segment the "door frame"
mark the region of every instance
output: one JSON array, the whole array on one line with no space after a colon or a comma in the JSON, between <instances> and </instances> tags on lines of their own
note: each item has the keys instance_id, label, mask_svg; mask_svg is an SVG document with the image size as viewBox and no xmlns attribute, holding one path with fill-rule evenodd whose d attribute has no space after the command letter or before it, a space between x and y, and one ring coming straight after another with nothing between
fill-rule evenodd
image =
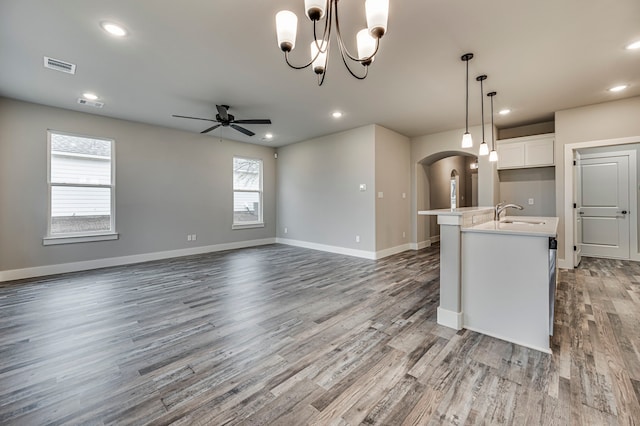
<instances>
[{"instance_id":1,"label":"door frame","mask_svg":"<svg viewBox=\"0 0 640 426\"><path fill-rule=\"evenodd\" d=\"M573 193L574 189L573 166L574 150L589 148L633 144L640 144L640 136L622 138L590 141L568 144L564 144L564 153L563 157L564 165L564 231L564 264L559 266L563 268L573 269L573 247L575 243L574 237L573 216ZM638 183L637 160L635 151L631 151L632 153L629 158L630 180L630 192L629 196L630 210L630 233L633 237L630 242L630 260L640 261L638 230Z\"/></svg>"}]
</instances>

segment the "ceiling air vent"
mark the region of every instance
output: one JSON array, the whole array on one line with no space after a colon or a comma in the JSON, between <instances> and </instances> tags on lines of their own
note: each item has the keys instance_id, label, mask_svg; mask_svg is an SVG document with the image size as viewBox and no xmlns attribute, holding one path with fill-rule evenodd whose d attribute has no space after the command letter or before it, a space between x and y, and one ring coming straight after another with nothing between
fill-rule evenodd
<instances>
[{"instance_id":1,"label":"ceiling air vent","mask_svg":"<svg viewBox=\"0 0 640 426\"><path fill-rule=\"evenodd\" d=\"M60 60L44 56L44 64L45 68L47 68L71 74L75 74L76 66L75 64L70 63Z\"/></svg>"},{"instance_id":2,"label":"ceiling air vent","mask_svg":"<svg viewBox=\"0 0 640 426\"><path fill-rule=\"evenodd\" d=\"M104 104L103 102L89 100L82 98L78 98L77 101L78 104L89 106L97 108L101 108L105 105Z\"/></svg>"}]
</instances>

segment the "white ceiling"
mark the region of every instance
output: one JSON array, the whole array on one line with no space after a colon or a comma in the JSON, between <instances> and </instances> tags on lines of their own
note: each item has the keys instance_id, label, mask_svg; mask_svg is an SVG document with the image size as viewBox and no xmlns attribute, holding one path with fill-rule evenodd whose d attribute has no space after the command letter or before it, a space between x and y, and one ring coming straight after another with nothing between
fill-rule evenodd
<instances>
[{"instance_id":1,"label":"white ceiling","mask_svg":"<svg viewBox=\"0 0 640 426\"><path fill-rule=\"evenodd\" d=\"M480 88L474 76L486 73L485 92L496 90L495 108L510 107L511 115L494 117L499 129L548 120L559 110L640 95L640 50L626 51L625 45L640 38L640 0L548 0L526 1L502 0L391 0L388 32L381 41L381 48L366 80L358 82L345 71L334 45L325 82L320 88L311 69L298 71L288 68L276 43L274 15L284 8L299 14L299 38L291 60L305 62L312 26L303 14L303 0L219 0L215 1L135 0L4 0L0 1L0 96L195 132L209 128L206 122L173 118L172 114L202 117L214 117L216 104L228 104L237 119L271 118L273 125L246 125L257 134L251 139L229 128L212 131L212 136L273 146L279 146L372 123L376 123L410 137L464 127L464 65L459 56L470 51L476 55L470 63L470 125L480 124ZM355 50L354 33L365 25L364 0L339 1L342 31L347 43ZM77 64L76 76L43 68L43 55ZM98 23L107 19L123 24L131 34L119 40L103 32ZM76 101L85 90L95 92L105 104L102 110L80 105ZM610 86L623 83L631 86L618 95L606 91ZM345 112L339 121L330 117L333 109ZM273 142L261 139L268 130L275 135ZM485 106L486 121L490 121L487 102Z\"/></svg>"}]
</instances>

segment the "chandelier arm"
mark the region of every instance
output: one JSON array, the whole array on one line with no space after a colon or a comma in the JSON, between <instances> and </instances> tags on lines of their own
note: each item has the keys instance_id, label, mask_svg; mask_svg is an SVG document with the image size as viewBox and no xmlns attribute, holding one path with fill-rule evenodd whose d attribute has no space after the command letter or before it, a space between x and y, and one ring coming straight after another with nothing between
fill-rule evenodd
<instances>
[{"instance_id":1,"label":"chandelier arm","mask_svg":"<svg viewBox=\"0 0 640 426\"><path fill-rule=\"evenodd\" d=\"M285 51L284 54L287 65L292 68L297 70L306 68L310 66L313 62L313 59L309 62L304 65L299 66L295 65L292 64L289 60L288 56L288 52Z\"/></svg>"},{"instance_id":2,"label":"chandelier arm","mask_svg":"<svg viewBox=\"0 0 640 426\"><path fill-rule=\"evenodd\" d=\"M344 54L343 53L342 49L340 49L341 53L341 57L345 66L351 75L357 79L362 80L363 80L367 77L368 73L368 67L367 65L363 65L365 72L363 76L359 76L356 74L354 72L349 65Z\"/></svg>"},{"instance_id":3,"label":"chandelier arm","mask_svg":"<svg viewBox=\"0 0 640 426\"><path fill-rule=\"evenodd\" d=\"M371 61L377 53L379 46L379 38L376 38L376 47L373 53L368 57L361 59L352 55L347 48L342 38L341 33L338 14L338 9L337 0L331 0L331 4L335 6L335 18L337 35L337 39L340 46L341 53L343 57L343 61L345 61L344 56L346 55L350 59L356 62L362 63L364 62Z\"/></svg>"},{"instance_id":4,"label":"chandelier arm","mask_svg":"<svg viewBox=\"0 0 640 426\"><path fill-rule=\"evenodd\" d=\"M331 34L331 25L330 27L331 19L331 9L329 9L327 16L325 19L325 24L322 37L322 44L327 44L323 50L321 44L318 43L319 39L318 40L316 26L317 21L313 21L313 33L314 39L318 52L316 56L312 61L315 60L320 53L324 53L328 51L330 38Z\"/></svg>"}]
</instances>

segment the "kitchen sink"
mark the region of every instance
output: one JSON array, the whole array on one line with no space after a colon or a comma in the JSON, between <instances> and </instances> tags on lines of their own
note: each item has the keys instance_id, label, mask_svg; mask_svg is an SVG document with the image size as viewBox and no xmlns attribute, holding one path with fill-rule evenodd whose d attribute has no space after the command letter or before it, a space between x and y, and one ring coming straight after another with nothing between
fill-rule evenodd
<instances>
[{"instance_id":1,"label":"kitchen sink","mask_svg":"<svg viewBox=\"0 0 640 426\"><path fill-rule=\"evenodd\" d=\"M546 223L544 221L526 220L518 220L506 219L508 220L503 220L499 223L511 224L520 225L542 225Z\"/></svg>"}]
</instances>

